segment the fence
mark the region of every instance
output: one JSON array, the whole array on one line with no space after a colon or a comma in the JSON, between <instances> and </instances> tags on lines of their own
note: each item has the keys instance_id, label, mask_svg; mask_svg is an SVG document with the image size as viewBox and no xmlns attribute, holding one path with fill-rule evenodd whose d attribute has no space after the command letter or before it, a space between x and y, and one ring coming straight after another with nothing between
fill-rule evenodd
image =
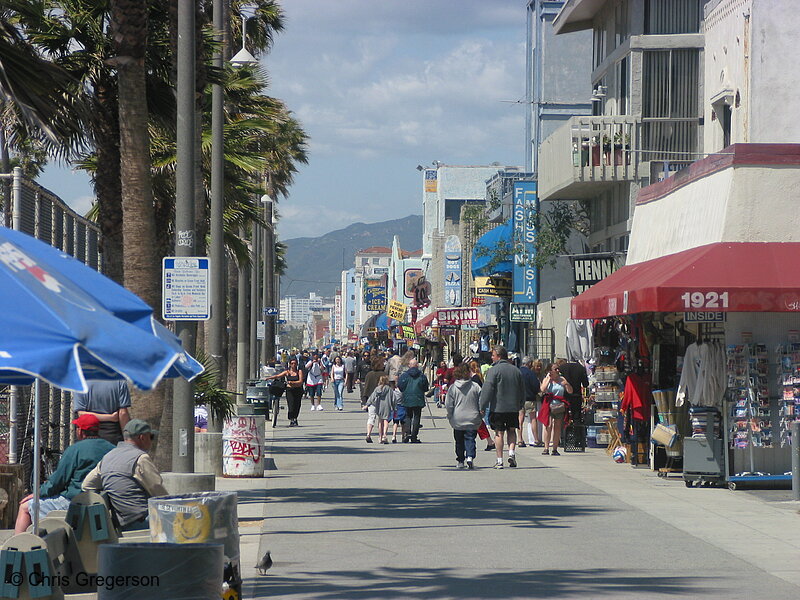
<instances>
[{"instance_id":1,"label":"fence","mask_svg":"<svg viewBox=\"0 0 800 600\"><path fill-rule=\"evenodd\" d=\"M55 194L23 176L21 169L16 168L12 174L0 174L0 181L10 182L10 195L2 195L9 201L2 204L2 223L45 242L73 256L95 269L100 270L100 230L98 225L79 215ZM33 386L0 386L0 462L21 463L25 468L25 484L29 485L32 462L34 409ZM73 440L74 436L71 426L71 394L43 383L40 387L41 401L42 442L43 455L62 452Z\"/></svg>"}]
</instances>

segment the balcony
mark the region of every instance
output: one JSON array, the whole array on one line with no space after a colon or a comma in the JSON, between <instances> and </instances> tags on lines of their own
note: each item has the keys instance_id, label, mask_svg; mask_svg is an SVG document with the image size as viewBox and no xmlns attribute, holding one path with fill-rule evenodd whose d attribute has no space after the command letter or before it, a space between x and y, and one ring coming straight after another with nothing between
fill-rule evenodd
<instances>
[{"instance_id":1,"label":"balcony","mask_svg":"<svg viewBox=\"0 0 800 600\"><path fill-rule=\"evenodd\" d=\"M639 116L577 116L572 118L543 142L540 150L539 171L539 197L544 200L569 199L578 199L596 196L602 189L623 181L639 179L639 154L632 149L642 148L642 120Z\"/></svg>"}]
</instances>

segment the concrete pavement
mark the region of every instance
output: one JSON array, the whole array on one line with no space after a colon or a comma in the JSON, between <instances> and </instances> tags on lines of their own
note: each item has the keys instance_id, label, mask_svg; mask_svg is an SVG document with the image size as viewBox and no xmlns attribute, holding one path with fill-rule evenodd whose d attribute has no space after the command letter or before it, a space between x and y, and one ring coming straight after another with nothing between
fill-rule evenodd
<instances>
[{"instance_id":1,"label":"concrete pavement","mask_svg":"<svg viewBox=\"0 0 800 600\"><path fill-rule=\"evenodd\" d=\"M435 420L425 411L420 445L364 443L364 417L353 394L346 398L345 412L334 412L328 393L323 412L309 412L305 400L298 428L287 428L283 415L268 448L277 468L263 480L218 480L218 488L239 490L245 598L449 598L624 597L796 598L800 592L800 517L795 503L766 502L750 494L719 489L687 489L679 479L664 480L647 471L613 463L600 449L548 458L532 447L518 450L519 468L491 469L495 456L479 448L476 471L456 470L451 432L442 411L433 408ZM263 577L256 574L252 565L269 548L276 565Z\"/></svg>"}]
</instances>

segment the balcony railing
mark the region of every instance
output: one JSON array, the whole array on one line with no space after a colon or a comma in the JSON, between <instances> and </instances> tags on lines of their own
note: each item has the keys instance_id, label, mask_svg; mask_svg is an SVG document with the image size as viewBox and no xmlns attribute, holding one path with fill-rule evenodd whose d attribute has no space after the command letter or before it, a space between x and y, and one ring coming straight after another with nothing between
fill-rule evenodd
<instances>
[{"instance_id":1,"label":"balcony railing","mask_svg":"<svg viewBox=\"0 0 800 600\"><path fill-rule=\"evenodd\" d=\"M578 116L572 118L543 142L540 153L539 173L540 191L542 199L577 198L592 196L597 192L596 186L585 185L601 182L609 183L636 179L639 175L639 156L633 149L641 148L642 123L641 118L633 116Z\"/></svg>"}]
</instances>

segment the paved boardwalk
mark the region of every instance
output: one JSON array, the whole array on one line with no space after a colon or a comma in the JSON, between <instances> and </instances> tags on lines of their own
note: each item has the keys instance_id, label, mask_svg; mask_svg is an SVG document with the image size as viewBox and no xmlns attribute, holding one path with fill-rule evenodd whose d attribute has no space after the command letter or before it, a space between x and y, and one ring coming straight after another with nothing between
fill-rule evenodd
<instances>
[{"instance_id":1,"label":"paved boardwalk","mask_svg":"<svg viewBox=\"0 0 800 600\"><path fill-rule=\"evenodd\" d=\"M800 517L795 504L762 501L752 495L720 489L686 489L680 480L664 481L647 472L612 463L601 450L546 458L533 448L519 449L519 468L493 470L494 455L479 448L476 471L456 470L451 431L441 411L425 412L422 444L366 445L363 433L365 417L353 395L347 397L345 412L334 412L327 396L323 413L302 409L299 428L287 428L283 417L270 446L277 470L270 471L265 485L233 483L241 495L242 541L246 598L346 599L453 598L657 598L661 597L756 598L798 598L800 591ZM276 564L265 577L256 576L250 563L268 548Z\"/></svg>"}]
</instances>

